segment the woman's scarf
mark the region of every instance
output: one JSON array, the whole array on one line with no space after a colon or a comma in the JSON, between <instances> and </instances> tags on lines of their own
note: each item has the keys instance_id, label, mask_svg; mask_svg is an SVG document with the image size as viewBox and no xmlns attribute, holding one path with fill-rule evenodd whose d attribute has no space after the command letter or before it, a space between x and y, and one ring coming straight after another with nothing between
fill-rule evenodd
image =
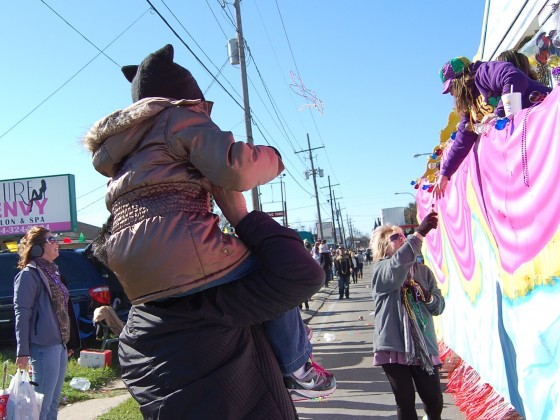
<instances>
[{"instance_id":1,"label":"woman's scarf","mask_svg":"<svg viewBox=\"0 0 560 420\"><path fill-rule=\"evenodd\" d=\"M62 282L58 268L56 264L41 257L34 260L43 273L47 276L51 293L51 301L57 317L64 345L66 345L70 338L70 324L68 308L69 292L66 286Z\"/></svg>"},{"instance_id":2,"label":"woman's scarf","mask_svg":"<svg viewBox=\"0 0 560 420\"><path fill-rule=\"evenodd\" d=\"M407 280L401 289L401 295L404 308L403 324L404 330L405 353L406 363L413 364L418 358L423 369L430 374L433 374L433 367L427 346L424 337L424 331L426 331L428 323L421 310L420 306L425 300L422 289L416 281L412 278L413 268L412 268Z\"/></svg>"}]
</instances>

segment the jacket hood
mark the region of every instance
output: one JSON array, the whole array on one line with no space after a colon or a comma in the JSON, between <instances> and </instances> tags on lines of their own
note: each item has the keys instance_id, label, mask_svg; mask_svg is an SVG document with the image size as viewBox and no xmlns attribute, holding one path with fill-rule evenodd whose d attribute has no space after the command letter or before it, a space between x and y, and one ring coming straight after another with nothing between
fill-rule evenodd
<instances>
[{"instance_id":1,"label":"jacket hood","mask_svg":"<svg viewBox=\"0 0 560 420\"><path fill-rule=\"evenodd\" d=\"M134 103L128 107L114 112L96 122L89 130L82 139L82 143L87 150L93 153L100 147L107 138L119 134L156 115L170 107L181 106L193 107L210 116L213 103L211 102L199 100L174 100L166 98L151 98L146 98Z\"/></svg>"}]
</instances>

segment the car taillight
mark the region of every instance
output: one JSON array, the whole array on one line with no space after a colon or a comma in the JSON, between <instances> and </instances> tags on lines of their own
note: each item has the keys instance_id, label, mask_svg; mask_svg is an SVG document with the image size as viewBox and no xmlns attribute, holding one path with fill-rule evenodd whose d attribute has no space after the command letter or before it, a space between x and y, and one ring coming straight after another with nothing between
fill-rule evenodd
<instances>
[{"instance_id":1,"label":"car taillight","mask_svg":"<svg viewBox=\"0 0 560 420\"><path fill-rule=\"evenodd\" d=\"M89 289L88 292L89 296L95 301L102 305L110 305L110 291L108 286L97 286L99 287L94 287Z\"/></svg>"}]
</instances>

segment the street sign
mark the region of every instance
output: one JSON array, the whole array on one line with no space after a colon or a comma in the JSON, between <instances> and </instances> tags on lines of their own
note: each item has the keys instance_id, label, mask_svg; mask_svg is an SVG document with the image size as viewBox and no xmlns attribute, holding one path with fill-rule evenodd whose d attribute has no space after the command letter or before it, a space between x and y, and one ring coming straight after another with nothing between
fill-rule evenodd
<instances>
[{"instance_id":1,"label":"street sign","mask_svg":"<svg viewBox=\"0 0 560 420\"><path fill-rule=\"evenodd\" d=\"M284 216L284 212L282 211L273 211L271 212L265 212L271 217L282 217Z\"/></svg>"}]
</instances>

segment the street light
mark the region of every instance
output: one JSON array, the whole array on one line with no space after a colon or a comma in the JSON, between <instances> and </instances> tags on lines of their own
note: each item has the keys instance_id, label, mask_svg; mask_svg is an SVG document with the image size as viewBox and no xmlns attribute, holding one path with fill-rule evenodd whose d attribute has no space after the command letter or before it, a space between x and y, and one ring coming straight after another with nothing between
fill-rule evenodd
<instances>
[{"instance_id":1,"label":"street light","mask_svg":"<svg viewBox=\"0 0 560 420\"><path fill-rule=\"evenodd\" d=\"M407 192L396 192L394 193L395 195L406 194L411 195L416 202L416 196L411 193Z\"/></svg>"},{"instance_id":2,"label":"street light","mask_svg":"<svg viewBox=\"0 0 560 420\"><path fill-rule=\"evenodd\" d=\"M428 152L430 153L418 153L412 156L415 158L419 157L420 156L428 156L433 155L433 152Z\"/></svg>"}]
</instances>

